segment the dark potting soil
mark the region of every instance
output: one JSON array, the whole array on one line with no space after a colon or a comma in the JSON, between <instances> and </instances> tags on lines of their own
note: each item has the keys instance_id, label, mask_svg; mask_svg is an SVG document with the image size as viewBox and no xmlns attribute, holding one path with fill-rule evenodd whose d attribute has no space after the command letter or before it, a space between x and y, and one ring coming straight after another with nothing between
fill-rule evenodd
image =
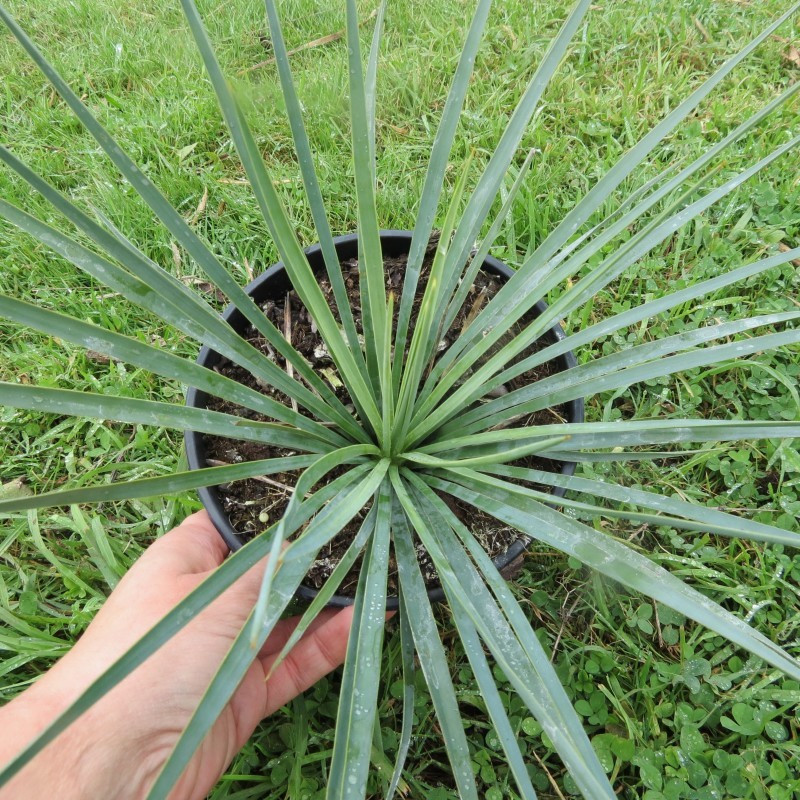
<instances>
[{"instance_id":1,"label":"dark potting soil","mask_svg":"<svg viewBox=\"0 0 800 800\"><path fill-rule=\"evenodd\" d=\"M234 529L247 541L281 518L299 474L295 471L244 480L218 487L219 497ZM262 309L271 322L289 338L291 343L328 382L345 405L353 408L335 366L311 318L294 291L262 303ZM519 532L488 515L448 495L441 495L452 510L472 531L492 559L499 556L520 536ZM295 452L260 443L205 435L203 439L208 464L212 466L295 455ZM320 588L344 555L368 510L368 505L322 550L304 582L309 587ZM474 316L498 290L503 281L487 273L479 272L466 301L439 346L441 356ZM290 400L275 387L261 383L246 370L223 358L214 370L287 404ZM358 264L356 258L342 262L343 273L358 334L362 333ZM400 298L407 258L402 256L384 258L387 291ZM504 388L509 391L551 375L561 368L556 362L548 362L513 379ZM271 421L266 416L212 396L207 408L259 421ZM514 427L565 421L565 406L540 411L514 423ZM439 237L434 236L428 246L412 314L411 333ZM249 327L243 337L284 369L285 361L257 331ZM417 553L423 575L429 587L438 585L438 577L428 554L418 541ZM560 471L560 463L529 455L515 464L547 471ZM337 592L344 595L354 595L361 563L359 558ZM334 314L338 318L331 287L326 275L319 275L320 286ZM551 342L547 340L536 342L518 356L514 363L527 357ZM521 567L521 557L503 570L507 579L513 577ZM389 578L389 592L396 595L396 575L392 567ZM530 313L524 317L509 337L533 319ZM325 484L343 472L335 469L324 479Z\"/></svg>"}]
</instances>

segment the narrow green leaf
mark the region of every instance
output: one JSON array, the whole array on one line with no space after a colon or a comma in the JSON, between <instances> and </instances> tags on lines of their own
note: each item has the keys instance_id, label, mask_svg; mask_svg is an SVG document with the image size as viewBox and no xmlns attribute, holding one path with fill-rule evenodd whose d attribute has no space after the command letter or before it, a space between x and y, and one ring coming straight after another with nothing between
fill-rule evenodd
<instances>
[{"instance_id":1,"label":"narrow green leaf","mask_svg":"<svg viewBox=\"0 0 800 800\"><path fill-rule=\"evenodd\" d=\"M449 200L448 210L444 221L425 290L414 323L414 330L402 377L397 404L397 417L399 422L395 427L392 443L394 447L399 447L407 433L415 403L416 389L426 364L426 353L432 341L438 341L438 324L440 320L434 316L442 286L442 272L444 268L452 234L457 221L463 195L466 185L471 158L461 171Z\"/></svg>"},{"instance_id":2,"label":"narrow green leaf","mask_svg":"<svg viewBox=\"0 0 800 800\"><path fill-rule=\"evenodd\" d=\"M585 796L613 798L614 793L596 756L586 733L533 630L527 625L521 634L526 640L527 652L510 627L480 576L446 522L424 494L417 488L421 483L418 477L404 470L404 477L415 487L413 499L402 487L396 491L405 511L435 565L446 592L467 614L486 642L498 664L533 714L542 725Z\"/></svg>"},{"instance_id":3,"label":"narrow green leaf","mask_svg":"<svg viewBox=\"0 0 800 800\"><path fill-rule=\"evenodd\" d=\"M306 553L312 551L316 552L327 540L320 542L318 535L311 535L307 530L294 539L284 554L284 560L295 558L304 557ZM367 494L355 513L362 510L367 501L377 489L383 477L387 472L390 464L389 460L384 458L377 462L371 462L372 471L369 476L369 481L364 484L363 492ZM371 492L366 491L371 486Z\"/></svg>"},{"instance_id":4,"label":"narrow green leaf","mask_svg":"<svg viewBox=\"0 0 800 800\"><path fill-rule=\"evenodd\" d=\"M150 311L188 335L230 358L267 383L273 385L325 419L332 413L328 405L302 385L289 378L288 374L239 336L221 318L212 315L209 319L195 313L194 307L187 306L182 295L179 299L169 289L159 285L156 277L150 275L147 283L4 200L0 199L0 214L22 230L35 238L84 271L137 305ZM335 417L349 433L364 438L364 434L351 417L341 418ZM283 414L294 414L288 408Z\"/></svg>"},{"instance_id":5,"label":"narrow green leaf","mask_svg":"<svg viewBox=\"0 0 800 800\"><path fill-rule=\"evenodd\" d=\"M572 462L582 461L594 463L656 460L663 461L700 455L705 457L716 452L713 448L689 450L627 450L616 447L608 452L598 452L561 450L557 451L551 450L548 454L548 459L553 460Z\"/></svg>"},{"instance_id":6,"label":"narrow green leaf","mask_svg":"<svg viewBox=\"0 0 800 800\"><path fill-rule=\"evenodd\" d=\"M208 304L198 295L144 254L107 219L103 217L104 224L110 228L110 232L99 225L65 196L7 149L0 144L0 159L46 200L60 213L112 258L125 266L128 271L146 281L151 277L163 292L179 294L201 314L217 316Z\"/></svg>"},{"instance_id":7,"label":"narrow green leaf","mask_svg":"<svg viewBox=\"0 0 800 800\"><path fill-rule=\"evenodd\" d=\"M281 566L276 575L263 625L257 632L255 648L251 644L254 617L252 613L236 638L189 722L169 756L148 794L148 800L166 797L181 775L195 752L227 704L303 579L322 545L338 533L362 507L386 475L386 466L377 466L351 491L340 494L329 501L308 527L302 536L288 548ZM312 538L314 547L297 548L297 544L304 539L307 546Z\"/></svg>"},{"instance_id":8,"label":"narrow green leaf","mask_svg":"<svg viewBox=\"0 0 800 800\"><path fill-rule=\"evenodd\" d=\"M800 678L800 664L781 648L738 618L625 544L584 525L525 495L524 488L501 481L492 482L491 495L486 495L480 483L460 476L458 484L431 478L430 485L454 495L544 543L572 556L588 566L628 587L660 602L718 633L796 679Z\"/></svg>"},{"instance_id":9,"label":"narrow green leaf","mask_svg":"<svg viewBox=\"0 0 800 800\"><path fill-rule=\"evenodd\" d=\"M605 227L601 235L596 237L562 268L555 269L571 253L575 243L566 248L529 276L524 290L530 287L533 301L545 296L552 287L560 285L575 275L588 260L616 237L624 232L662 199L685 184L688 179L705 166L725 149L762 121L777 108L800 91L800 83L796 83L735 129L727 136L647 197L611 226L602 223L590 232ZM507 369L488 385L492 388L528 370L527 359ZM627 199L617 211L623 209L631 198ZM655 182L659 182L662 176L658 176ZM583 235L577 242L584 241Z\"/></svg>"},{"instance_id":10,"label":"narrow green leaf","mask_svg":"<svg viewBox=\"0 0 800 800\"><path fill-rule=\"evenodd\" d=\"M347 443L341 436L269 397L223 375L162 349L69 316L0 294L0 316L58 338L78 344L84 347L145 369L156 374L197 388L212 395L260 412L279 421L292 424L318 438L340 446Z\"/></svg>"},{"instance_id":11,"label":"narrow green leaf","mask_svg":"<svg viewBox=\"0 0 800 800\"><path fill-rule=\"evenodd\" d=\"M371 389L367 384L335 320L296 236L294 228L269 174L243 114L220 68L209 39L193 0L181 0L181 4L215 92L219 104L262 214L280 254L293 287L316 323L319 331L359 411L376 430L380 430L379 415Z\"/></svg>"},{"instance_id":12,"label":"narrow green leaf","mask_svg":"<svg viewBox=\"0 0 800 800\"><path fill-rule=\"evenodd\" d=\"M425 453L444 453L449 458L473 457L494 452L501 453L518 446L520 441L533 442L561 435L569 435L570 441L554 445L548 452L548 457L560 450L576 451L581 449L618 448L659 444L675 445L686 442L717 442L742 440L800 438L800 422L764 421L737 421L690 419L671 419L647 419L591 423L567 423L492 431L433 442L418 449Z\"/></svg>"},{"instance_id":13,"label":"narrow green leaf","mask_svg":"<svg viewBox=\"0 0 800 800\"><path fill-rule=\"evenodd\" d=\"M518 739L519 733L513 730L495 682L495 678L487 659L483 652L483 647L475 627L466 612L456 599L448 596L448 600L459 635L477 683L479 691L494 726L495 732L501 744L522 800L536 800L537 796L530 779L524 757L520 749Z\"/></svg>"},{"instance_id":14,"label":"narrow green leaf","mask_svg":"<svg viewBox=\"0 0 800 800\"><path fill-rule=\"evenodd\" d=\"M695 174L729 146L762 121L777 108L791 98L800 88L800 84L794 84L725 137L639 203L585 247L562 268L555 269L566 255L566 251L551 259L530 275L521 291L535 290L534 301L545 295L547 291L574 276L589 259L620 234L624 232L662 199L681 187ZM516 365L507 371L512 376L523 373L527 367ZM509 379L507 375L500 383ZM545 282L545 272L549 273Z\"/></svg>"},{"instance_id":15,"label":"narrow green leaf","mask_svg":"<svg viewBox=\"0 0 800 800\"><path fill-rule=\"evenodd\" d=\"M379 382L379 373L384 353L391 347L386 337L386 302L385 279L375 196L375 178L374 149L370 140L370 126L361 56L358 11L355 0L346 0L346 21L352 150L355 170L355 184L359 237L359 267L361 302L368 370L372 373L373 385ZM391 390L386 386L381 386L381 396Z\"/></svg>"},{"instance_id":16,"label":"narrow green leaf","mask_svg":"<svg viewBox=\"0 0 800 800\"><path fill-rule=\"evenodd\" d=\"M370 162L373 168L373 184L376 179L375 171L376 165L376 113L377 91L377 73L381 39L383 31L387 0L381 0L377 13L368 59L365 81L365 92L368 140L370 147Z\"/></svg>"},{"instance_id":17,"label":"narrow green leaf","mask_svg":"<svg viewBox=\"0 0 800 800\"><path fill-rule=\"evenodd\" d=\"M585 302L659 243L799 143L800 136L797 136L733 178L662 222L646 228L605 259L601 264L564 293L538 317L476 370L431 414L431 409L447 391L509 328L497 326L477 343L442 380L416 413L417 427L409 434L407 446L411 446L444 422L478 395L486 381L520 353L559 319ZM504 320L505 327L520 316L514 310ZM517 310L529 301L516 297ZM513 278L502 287L501 291L513 282Z\"/></svg>"},{"instance_id":18,"label":"narrow green leaf","mask_svg":"<svg viewBox=\"0 0 800 800\"><path fill-rule=\"evenodd\" d=\"M501 465L485 469L490 474L574 490L599 498L605 498L621 503L630 504L698 521L709 532L730 537L742 538L800 548L800 534L726 513L712 508L651 492L623 486L613 483L563 475L546 471Z\"/></svg>"},{"instance_id":19,"label":"narrow green leaf","mask_svg":"<svg viewBox=\"0 0 800 800\"><path fill-rule=\"evenodd\" d=\"M472 771L469 750L446 657L437 631L436 624L419 567L411 533L402 507L396 501L392 518L392 528L395 556L409 624L418 655L419 662L429 689L453 772L455 785L462 800L477 800L478 796ZM390 472L393 487L396 492L401 480L397 471L394 467Z\"/></svg>"},{"instance_id":20,"label":"narrow green leaf","mask_svg":"<svg viewBox=\"0 0 800 800\"><path fill-rule=\"evenodd\" d=\"M340 264L336 251L324 202L315 170L313 157L303 118L301 105L296 93L289 63L289 58L274 0L266 0L266 8L272 44L293 140L307 197L336 304L348 343L355 357L356 363L366 379L366 368L350 306L350 301L345 287Z\"/></svg>"},{"instance_id":21,"label":"narrow green leaf","mask_svg":"<svg viewBox=\"0 0 800 800\"><path fill-rule=\"evenodd\" d=\"M336 592L354 564L372 534L375 524L375 513L377 508L374 504L365 517L354 539L321 588L305 610L284 646L275 658L271 666L267 679L272 675L288 654L308 629L310 625L327 605L330 599Z\"/></svg>"},{"instance_id":22,"label":"narrow green leaf","mask_svg":"<svg viewBox=\"0 0 800 800\"><path fill-rule=\"evenodd\" d=\"M508 169L544 93L590 7L591 0L577 0L558 33L551 41L542 59L492 153L489 161L457 224L447 255L447 261L444 267L442 295L449 299L455 290L470 251L490 210Z\"/></svg>"},{"instance_id":23,"label":"narrow green leaf","mask_svg":"<svg viewBox=\"0 0 800 800\"><path fill-rule=\"evenodd\" d=\"M420 200L406 268L395 337L395 354L393 379L395 388L399 388L404 363L403 355L406 351L407 336L421 268L432 230L441 194L449 156L473 70L476 55L482 38L492 0L479 0L476 7L460 56L433 144Z\"/></svg>"},{"instance_id":24,"label":"narrow green leaf","mask_svg":"<svg viewBox=\"0 0 800 800\"><path fill-rule=\"evenodd\" d=\"M182 493L197 488L228 483L249 478L305 468L317 460L317 455L304 455L254 461L174 473L156 477L114 482L97 486L87 486L61 489L44 493L10 499L0 499L0 515L13 513L37 508L118 501Z\"/></svg>"},{"instance_id":25,"label":"narrow green leaf","mask_svg":"<svg viewBox=\"0 0 800 800\"><path fill-rule=\"evenodd\" d=\"M252 540L230 557L112 665L90 684L77 699L11 761L0 771L0 788L13 778L23 767L101 698L116 686L178 632L239 578L266 556L270 546L270 532L274 533L274 527L270 530ZM304 518L308 519L346 489L349 482L358 479L370 467L363 465L359 473L342 476L315 494L305 505Z\"/></svg>"},{"instance_id":26,"label":"narrow green leaf","mask_svg":"<svg viewBox=\"0 0 800 800\"><path fill-rule=\"evenodd\" d=\"M380 354L381 359L380 364L381 377L380 384L383 388L381 400L382 400L382 441L387 443L392 441L392 432L395 426L395 400L393 392L391 374L392 367L391 362L392 356L391 341L394 307L394 294L389 292L387 313L384 319L384 332L386 347Z\"/></svg>"},{"instance_id":27,"label":"narrow green leaf","mask_svg":"<svg viewBox=\"0 0 800 800\"><path fill-rule=\"evenodd\" d=\"M452 320L463 302L486 255L502 224L504 217L508 214L515 195L521 187L525 172L523 165L505 203L475 255L471 257L470 266L447 310L447 318L442 326L445 331L452 325ZM675 167L669 167L659 175L639 187L624 199L618 208L613 211L599 223L564 247L549 263L557 263L564 259L600 231L607 227L629 205L637 201L661 180L672 172ZM435 386L438 379L444 370L444 358L433 366L428 377L417 398L420 403L424 401ZM499 385L504 382L498 378L493 380L488 386ZM535 150L529 152L525 163L528 163ZM517 365L513 365L509 370L515 369Z\"/></svg>"},{"instance_id":28,"label":"narrow green leaf","mask_svg":"<svg viewBox=\"0 0 800 800\"><path fill-rule=\"evenodd\" d=\"M509 214L528 173L529 167L537 150L531 149L523 162L502 206L476 251L470 258L470 263L455 292L443 313L437 313L437 318L442 317L441 330L449 331L458 312L464 304L475 279L499 233L501 228Z\"/></svg>"},{"instance_id":29,"label":"narrow green leaf","mask_svg":"<svg viewBox=\"0 0 800 800\"><path fill-rule=\"evenodd\" d=\"M297 450L315 452L325 452L330 449L330 445L302 431L283 425L253 422L233 415L177 404L39 386L0 382L0 405L46 413L101 419L112 419L120 422L152 425L262 442Z\"/></svg>"},{"instance_id":30,"label":"narrow green leaf","mask_svg":"<svg viewBox=\"0 0 800 800\"><path fill-rule=\"evenodd\" d=\"M571 400L581 396L588 396L653 379L705 366L719 364L732 359L743 359L749 355L771 351L800 343L800 330L787 330L782 332L742 339L726 344L702 348L693 348L691 351L622 369L609 375L597 377L591 380L553 392L545 402L540 398L534 402L523 404L520 409L536 410ZM734 360L729 366L736 365Z\"/></svg>"},{"instance_id":31,"label":"narrow green leaf","mask_svg":"<svg viewBox=\"0 0 800 800\"><path fill-rule=\"evenodd\" d=\"M487 385L501 384L526 371L554 359L570 350L574 351L593 341L597 341L615 332L634 325L668 310L678 308L700 298L708 297L719 290L762 274L766 271L800 258L800 247L753 261L716 277L702 281L682 289L648 301L626 311L609 317L569 335L565 338L548 346L501 373Z\"/></svg>"},{"instance_id":32,"label":"narrow green leaf","mask_svg":"<svg viewBox=\"0 0 800 800\"><path fill-rule=\"evenodd\" d=\"M112 221L105 213L94 205L87 203L94 216L107 231L130 253L137 258L143 254L130 238L123 233Z\"/></svg>"},{"instance_id":33,"label":"narrow green leaf","mask_svg":"<svg viewBox=\"0 0 800 800\"><path fill-rule=\"evenodd\" d=\"M349 417L333 393L313 371L299 354L281 337L252 299L244 291L182 217L171 205L146 175L124 152L76 95L10 15L0 6L0 17L12 33L70 108L123 175L170 232L204 271L213 283L223 291L256 329L260 331L309 383L327 399L323 409L329 404L337 413L345 428L352 425L351 434L357 436L358 428L348 421ZM305 393L314 396L300 384L292 380L299 397ZM147 268L149 260L141 259L136 262L140 269ZM148 269L150 278L159 274L159 269ZM77 216L80 212L75 209L71 220L78 224ZM46 195L52 203L54 198L51 193ZM172 282L172 292L178 291ZM43 186L34 187L43 192Z\"/></svg>"},{"instance_id":34,"label":"narrow green leaf","mask_svg":"<svg viewBox=\"0 0 800 800\"><path fill-rule=\"evenodd\" d=\"M512 449L499 456L494 454L464 459L454 459L450 460L438 458L425 453L417 452L404 453L397 457L417 464L439 468L454 466L459 467L473 467L487 465L495 465L503 461L513 461L534 453L545 451L556 445L569 439L569 435L542 440L522 447Z\"/></svg>"},{"instance_id":35,"label":"narrow green leaf","mask_svg":"<svg viewBox=\"0 0 800 800\"><path fill-rule=\"evenodd\" d=\"M528 276L549 260L609 197L614 190L644 161L652 150L682 122L716 87L740 63L748 56L779 27L800 9L800 3L794 3L789 9L753 39L735 55L729 58L721 67L623 155L615 164L564 218L539 247L524 269L517 272L476 319L465 334L460 344L456 343L447 355L448 365L460 356L462 350L474 340L479 332L492 327L505 312L506 304L523 294L522 288Z\"/></svg>"},{"instance_id":36,"label":"narrow green leaf","mask_svg":"<svg viewBox=\"0 0 800 800\"><path fill-rule=\"evenodd\" d=\"M523 414L558 405L579 397L586 397L659 377L667 376L698 367L720 363L731 358L741 359L748 355L787 346L800 341L800 330L788 330L778 334L770 334L705 348L697 347L702 343L725 338L759 327L790 321L800 317L800 312L787 312L707 326L680 334L633 347L543 379L502 396L458 418L442 429L443 433L456 431L463 434L489 428Z\"/></svg>"},{"instance_id":37,"label":"narrow green leaf","mask_svg":"<svg viewBox=\"0 0 800 800\"><path fill-rule=\"evenodd\" d=\"M321 456L300 475L278 525L253 612L253 637L262 628L267 611L270 591L275 573L281 563L281 552L287 532L294 528L294 517L299 513L302 501L313 486L332 470L367 455L380 455L375 445L353 445L348 447L341 448ZM255 647L255 641L251 641L251 645Z\"/></svg>"},{"instance_id":38,"label":"narrow green leaf","mask_svg":"<svg viewBox=\"0 0 800 800\"><path fill-rule=\"evenodd\" d=\"M702 522L661 514L652 514L600 506L559 496L557 503L559 507L568 509L573 512L576 518L593 520L601 517L633 521L641 524L673 528L701 533L712 533L730 537L739 535L739 528L733 528L728 524L714 524L707 521ZM778 529L771 529L768 534L761 533L751 538L793 546L798 545L797 535ZM520 475L529 472L522 468L508 467L497 462L495 466L485 466L484 471L491 474L504 475L517 474L506 470L520 469ZM553 498L551 492L528 488L529 496L544 503L553 505ZM474 473L462 473L465 462L452 461L448 466L442 477L446 477L451 473L455 475L466 474L470 475ZM488 462L492 457L488 455L484 461Z\"/></svg>"},{"instance_id":39,"label":"narrow green leaf","mask_svg":"<svg viewBox=\"0 0 800 800\"><path fill-rule=\"evenodd\" d=\"M402 773L410 746L413 727L413 721L415 690L414 642L404 598L401 587L399 593L398 625L400 633L400 649L402 665L403 698L402 703L402 722L394 768L384 800L393 800L402 777Z\"/></svg>"},{"instance_id":40,"label":"narrow green leaf","mask_svg":"<svg viewBox=\"0 0 800 800\"><path fill-rule=\"evenodd\" d=\"M379 671L384 631L392 497L388 479L384 479L376 500L377 507L375 528L360 575L342 680L331 764L329 769L326 796L332 800L361 800L366 794L373 730L377 709L378 685L377 675Z\"/></svg>"}]
</instances>

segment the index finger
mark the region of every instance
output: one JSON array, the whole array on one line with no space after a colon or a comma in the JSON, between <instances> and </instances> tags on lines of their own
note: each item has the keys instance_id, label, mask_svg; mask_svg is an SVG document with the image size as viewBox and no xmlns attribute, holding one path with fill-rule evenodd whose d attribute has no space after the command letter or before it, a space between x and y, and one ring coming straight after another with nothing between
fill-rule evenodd
<instances>
[{"instance_id":1,"label":"index finger","mask_svg":"<svg viewBox=\"0 0 800 800\"><path fill-rule=\"evenodd\" d=\"M202 573L215 569L223 562L228 553L229 549L211 521L206 511L202 510L189 516L178 526L154 542L147 550L138 563L145 563L149 569L166 570L177 576L181 575Z\"/></svg>"}]
</instances>

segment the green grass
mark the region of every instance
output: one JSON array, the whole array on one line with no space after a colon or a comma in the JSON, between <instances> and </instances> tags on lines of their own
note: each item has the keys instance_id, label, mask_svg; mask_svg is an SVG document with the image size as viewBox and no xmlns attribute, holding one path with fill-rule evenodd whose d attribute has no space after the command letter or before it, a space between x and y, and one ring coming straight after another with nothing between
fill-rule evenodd
<instances>
[{"instance_id":1,"label":"green grass","mask_svg":"<svg viewBox=\"0 0 800 800\"><path fill-rule=\"evenodd\" d=\"M800 796L797 773L800 686L746 659L717 636L596 577L561 555L536 549L516 585L623 797L650 800L729 797L779 800ZM8 6L112 132L243 282L276 260L177 4L80 0L65 4L15 0ZM516 264L618 157L721 61L787 6L786 0L651 0L635 4L601 0L545 97L545 107L522 144L540 151L494 254ZM151 540L198 506L192 497L29 513L0 527L0 698L12 698L52 664L86 626L116 579ZM378 103L379 213L383 227L410 228L427 157L468 16L467 2L414 0L389 6ZM15 153L76 199L100 208L150 256L202 290L196 271L5 34L0 35L0 131ZM672 288L712 276L755 256L800 243L800 155L794 152L654 252L565 323L572 330ZM0 492L14 492L20 478L37 491L68 482L97 482L110 471L124 477L168 473L180 462L181 438L178 433L0 410ZM612 530L800 656L800 555L774 548L614 523ZM586 466L583 473L646 488L657 483L678 495L800 531L800 452L791 441L706 447L691 459L666 465ZM587 418L611 420L639 415L798 419L800 354L794 349L715 369L698 370L589 400ZM323 797L336 711L336 675L264 723L213 797L310 798ZM245 101L261 148L307 244L314 239L273 66L243 72L269 56L263 6L256 0L201 6L224 68ZM499 3L487 33L456 146L457 157L475 152L476 167L491 154L506 118L566 9L565 2ZM0 227L0 290L192 355L192 344L142 311L132 308L5 224ZM335 234L354 229L344 43L339 41L301 52L292 58ZM0 322L0 378L181 402L183 389L128 366L94 360L69 345ZM771 39L658 150L646 169L616 192L616 201L667 164L698 153L800 76L787 57L788 41ZM754 281L579 352L580 361L703 323L795 308L800 287L797 265L787 264ZM489 800L516 796L456 636L446 634L482 795ZM407 771L408 798L438 800L453 797L443 745L420 677L415 730ZM521 703L511 692L502 695L529 755L533 779L543 798L570 794L571 783ZM798 98L726 153L715 183L766 154L797 131ZM390 634L380 706L383 755L376 748L372 784L379 797L381 763L393 758L399 727L399 636ZM339 7L294 0L281 4L289 48L342 29ZM58 225L49 208L2 170L0 195ZM797 24L780 29L784 40L800 40Z\"/></svg>"}]
</instances>

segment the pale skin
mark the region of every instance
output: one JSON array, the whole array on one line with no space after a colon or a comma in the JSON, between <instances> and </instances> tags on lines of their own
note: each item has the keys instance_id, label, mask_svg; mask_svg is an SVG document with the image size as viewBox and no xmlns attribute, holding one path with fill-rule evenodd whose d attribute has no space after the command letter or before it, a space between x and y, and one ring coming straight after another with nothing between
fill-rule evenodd
<instances>
[{"instance_id":1,"label":"pale skin","mask_svg":"<svg viewBox=\"0 0 800 800\"><path fill-rule=\"evenodd\" d=\"M144 798L255 601L263 563L245 575L43 751L0 792L2 800L114 798L120 800ZM69 653L30 688L0 710L0 765L9 761L79 695L96 678L223 561L228 551L205 512L198 512L151 545L120 582L82 637ZM171 794L173 800L203 799L253 732L258 723L343 662L353 609L324 611L267 681L272 662L295 626L296 618L279 623Z\"/></svg>"}]
</instances>

